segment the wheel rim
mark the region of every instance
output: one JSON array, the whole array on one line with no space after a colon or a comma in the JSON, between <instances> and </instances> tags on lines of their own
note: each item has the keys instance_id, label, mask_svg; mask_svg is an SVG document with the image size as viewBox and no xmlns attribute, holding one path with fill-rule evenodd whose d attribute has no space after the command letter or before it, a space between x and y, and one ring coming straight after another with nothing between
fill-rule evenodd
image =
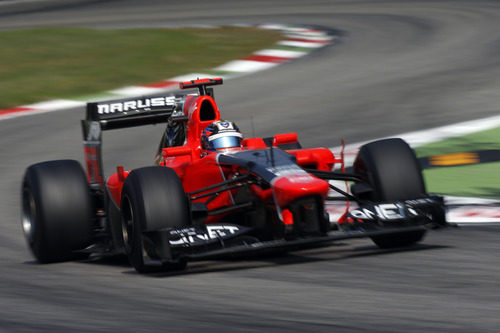
<instances>
[{"instance_id":1,"label":"wheel rim","mask_svg":"<svg viewBox=\"0 0 500 333\"><path fill-rule=\"evenodd\" d=\"M122 217L121 230L126 252L130 253L132 245L132 241L134 229L134 215L129 197L125 196L122 202Z\"/></svg>"},{"instance_id":2,"label":"wheel rim","mask_svg":"<svg viewBox=\"0 0 500 333\"><path fill-rule=\"evenodd\" d=\"M36 229L36 204L32 194L30 190L26 186L23 190L23 195L22 218L22 223L23 233L30 243L34 242L34 237Z\"/></svg>"}]
</instances>

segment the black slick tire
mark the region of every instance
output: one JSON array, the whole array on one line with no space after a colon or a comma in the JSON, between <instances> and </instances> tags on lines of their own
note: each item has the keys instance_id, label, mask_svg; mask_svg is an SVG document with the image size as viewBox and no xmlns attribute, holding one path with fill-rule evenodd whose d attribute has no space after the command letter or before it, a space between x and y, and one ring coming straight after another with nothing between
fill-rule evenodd
<instances>
[{"instance_id":1,"label":"black slick tire","mask_svg":"<svg viewBox=\"0 0 500 333\"><path fill-rule=\"evenodd\" d=\"M33 255L40 263L50 263L82 258L82 255L73 251L81 250L91 244L92 232L93 207L89 188L84 171L78 162L73 160L57 160L35 164L26 169L22 185L22 206L21 210L23 231Z\"/></svg>"},{"instance_id":2,"label":"black slick tire","mask_svg":"<svg viewBox=\"0 0 500 333\"><path fill-rule=\"evenodd\" d=\"M184 227L189 225L189 215L187 199L180 180L176 173L171 168L161 167L146 167L132 171L125 181L122 192L121 201L122 229L125 249L131 265L140 273L146 273L185 268L186 260L181 260L159 264L149 264L148 259L158 259L154 246L150 246L142 232L169 228Z\"/></svg>"},{"instance_id":3,"label":"black slick tire","mask_svg":"<svg viewBox=\"0 0 500 333\"><path fill-rule=\"evenodd\" d=\"M398 138L391 138L372 142L362 146L354 163L354 171L363 177L373 190L363 194L364 198L376 202L390 202L414 199L427 196L425 185L420 167L417 159L413 151L406 142ZM409 232L402 232L371 237L375 244L381 248L391 248L409 246L421 241L425 235L426 230L418 230Z\"/></svg>"}]
</instances>

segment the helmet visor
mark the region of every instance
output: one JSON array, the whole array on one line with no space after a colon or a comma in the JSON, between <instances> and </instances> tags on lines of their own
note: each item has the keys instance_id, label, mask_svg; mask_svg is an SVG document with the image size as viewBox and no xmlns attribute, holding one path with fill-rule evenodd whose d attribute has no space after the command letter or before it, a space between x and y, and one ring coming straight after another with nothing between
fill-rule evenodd
<instances>
[{"instance_id":1,"label":"helmet visor","mask_svg":"<svg viewBox=\"0 0 500 333\"><path fill-rule=\"evenodd\" d=\"M240 147L241 145L242 138L238 136L223 136L209 141L209 144L210 148L217 150L218 149L231 148L236 147Z\"/></svg>"}]
</instances>

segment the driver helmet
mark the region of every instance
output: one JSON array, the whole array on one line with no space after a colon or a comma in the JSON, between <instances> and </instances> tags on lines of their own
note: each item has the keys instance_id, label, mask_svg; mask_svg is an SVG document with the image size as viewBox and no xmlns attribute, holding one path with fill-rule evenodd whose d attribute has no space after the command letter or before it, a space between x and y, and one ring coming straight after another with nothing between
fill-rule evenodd
<instances>
[{"instance_id":1,"label":"driver helmet","mask_svg":"<svg viewBox=\"0 0 500 333\"><path fill-rule=\"evenodd\" d=\"M223 150L233 148L240 148L243 137L235 123L228 121L224 120L220 120L212 123L208 126L202 131L201 140L201 145L204 150L213 152L219 150Z\"/></svg>"}]
</instances>

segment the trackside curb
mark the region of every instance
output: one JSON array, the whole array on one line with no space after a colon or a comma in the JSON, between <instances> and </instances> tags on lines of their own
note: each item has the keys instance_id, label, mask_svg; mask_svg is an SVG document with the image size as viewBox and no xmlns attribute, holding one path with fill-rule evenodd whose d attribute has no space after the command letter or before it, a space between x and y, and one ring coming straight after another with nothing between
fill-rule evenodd
<instances>
[{"instance_id":1,"label":"trackside curb","mask_svg":"<svg viewBox=\"0 0 500 333\"><path fill-rule=\"evenodd\" d=\"M272 24L246 25L239 24L233 26L240 26L255 27L260 29L280 31L284 38L266 49L260 50L244 58L231 61L218 67L197 73L190 73L161 81L143 85L129 86L111 90L100 94L95 94L96 98L57 99L38 103L0 110L0 121L11 118L68 109L76 107L83 107L87 103L82 99L96 100L103 99L110 99L158 94L178 89L178 82L216 76L226 80L268 69L304 56L316 50L332 44L339 38L340 34L331 30L319 27L296 26Z\"/></svg>"}]
</instances>

